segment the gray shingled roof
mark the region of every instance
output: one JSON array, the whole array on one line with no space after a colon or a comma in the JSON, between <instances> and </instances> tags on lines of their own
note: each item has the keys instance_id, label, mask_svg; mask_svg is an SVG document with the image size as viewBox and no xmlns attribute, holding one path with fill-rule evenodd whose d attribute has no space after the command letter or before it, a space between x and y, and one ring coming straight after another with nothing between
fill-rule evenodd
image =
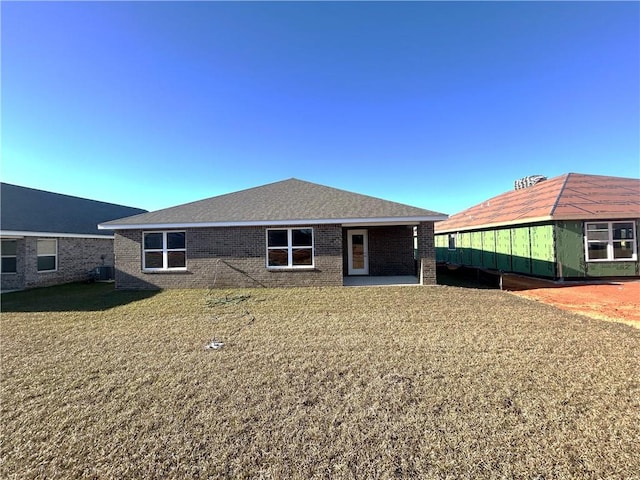
<instances>
[{"instance_id":1,"label":"gray shingled roof","mask_svg":"<svg viewBox=\"0 0 640 480\"><path fill-rule=\"evenodd\" d=\"M393 221L398 220L439 220L447 218L445 214L329 187L292 178L282 181L161 210L105 223L105 227L120 229L147 227L200 225L268 224L288 222L295 223L320 221L327 224L332 220L340 221L349 220Z\"/></svg>"},{"instance_id":2,"label":"gray shingled roof","mask_svg":"<svg viewBox=\"0 0 640 480\"><path fill-rule=\"evenodd\" d=\"M1 207L0 212L0 230L4 232L38 232L89 235L112 235L113 232L106 230L98 230L97 225L102 222L146 212L145 210L39 190L5 183L0 183L0 189Z\"/></svg>"}]
</instances>

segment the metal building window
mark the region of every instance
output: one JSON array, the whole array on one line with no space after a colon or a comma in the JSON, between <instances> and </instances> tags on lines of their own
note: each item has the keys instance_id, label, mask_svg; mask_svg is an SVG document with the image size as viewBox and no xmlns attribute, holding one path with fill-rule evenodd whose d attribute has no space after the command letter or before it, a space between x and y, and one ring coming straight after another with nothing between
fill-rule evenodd
<instances>
[{"instance_id":1,"label":"metal building window","mask_svg":"<svg viewBox=\"0 0 640 480\"><path fill-rule=\"evenodd\" d=\"M591 222L585 223L585 251L587 261L633 261L637 260L637 248L635 223L632 221L611 221L607 222Z\"/></svg>"}]
</instances>

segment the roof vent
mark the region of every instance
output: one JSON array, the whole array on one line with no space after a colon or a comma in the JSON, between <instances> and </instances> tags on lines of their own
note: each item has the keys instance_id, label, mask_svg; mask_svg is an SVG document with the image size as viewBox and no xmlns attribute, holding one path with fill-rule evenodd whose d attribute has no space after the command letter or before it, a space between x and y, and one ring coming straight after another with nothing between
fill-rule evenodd
<instances>
[{"instance_id":1,"label":"roof vent","mask_svg":"<svg viewBox=\"0 0 640 480\"><path fill-rule=\"evenodd\" d=\"M531 175L519 179L514 182L514 186L515 190L525 189L526 188L531 187L547 179L547 177L540 175Z\"/></svg>"}]
</instances>

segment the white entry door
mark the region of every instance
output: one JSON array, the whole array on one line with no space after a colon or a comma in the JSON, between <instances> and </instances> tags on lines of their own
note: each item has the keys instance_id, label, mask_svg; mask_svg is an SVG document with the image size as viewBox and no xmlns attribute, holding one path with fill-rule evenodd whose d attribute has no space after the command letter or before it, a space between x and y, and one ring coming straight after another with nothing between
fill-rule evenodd
<instances>
[{"instance_id":1,"label":"white entry door","mask_svg":"<svg viewBox=\"0 0 640 480\"><path fill-rule=\"evenodd\" d=\"M367 229L359 229L357 230L347 230L348 250L348 275L369 275L368 250L368 246Z\"/></svg>"}]
</instances>

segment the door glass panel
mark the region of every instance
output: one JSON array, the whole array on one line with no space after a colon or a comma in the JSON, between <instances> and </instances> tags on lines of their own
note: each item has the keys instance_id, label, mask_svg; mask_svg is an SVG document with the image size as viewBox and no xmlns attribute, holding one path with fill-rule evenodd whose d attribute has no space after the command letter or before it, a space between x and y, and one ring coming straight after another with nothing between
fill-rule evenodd
<instances>
[{"instance_id":1,"label":"door glass panel","mask_svg":"<svg viewBox=\"0 0 640 480\"><path fill-rule=\"evenodd\" d=\"M352 269L364 269L365 265L364 260L364 235L360 234L352 234Z\"/></svg>"}]
</instances>

